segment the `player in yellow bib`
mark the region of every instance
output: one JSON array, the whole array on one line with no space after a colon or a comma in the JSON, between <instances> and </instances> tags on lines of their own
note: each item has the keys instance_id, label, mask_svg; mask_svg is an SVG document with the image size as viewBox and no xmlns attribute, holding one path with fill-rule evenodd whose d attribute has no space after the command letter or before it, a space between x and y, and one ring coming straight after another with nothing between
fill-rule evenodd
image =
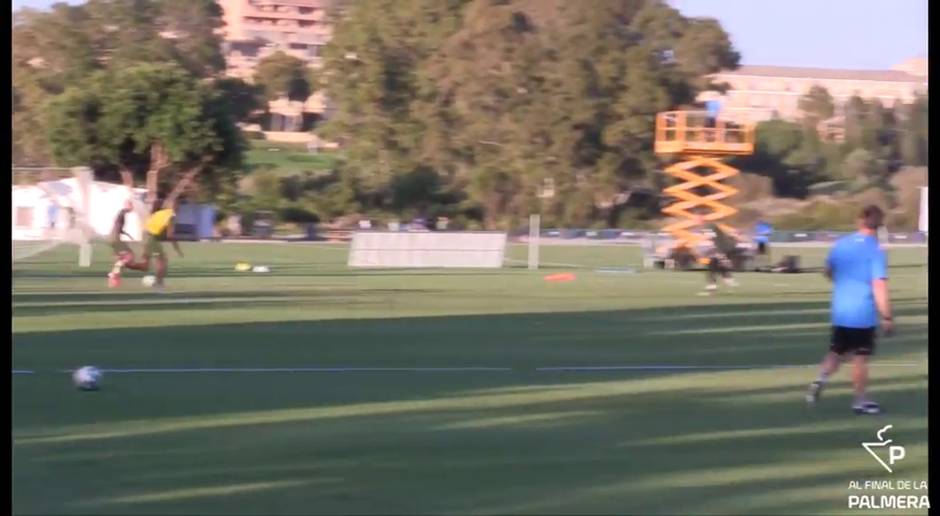
<instances>
[{"instance_id":1,"label":"player in yellow bib","mask_svg":"<svg viewBox=\"0 0 940 516\"><path fill-rule=\"evenodd\" d=\"M182 258L183 254L174 236L174 225L175 211L172 205L163 208L161 201L156 201L152 213L144 224L144 246L141 262L124 264L127 268L142 271L149 270L151 256L156 256L156 277L155 288L162 288L167 271L168 261L162 245L162 241L169 241L173 246L178 256Z\"/></svg>"}]
</instances>

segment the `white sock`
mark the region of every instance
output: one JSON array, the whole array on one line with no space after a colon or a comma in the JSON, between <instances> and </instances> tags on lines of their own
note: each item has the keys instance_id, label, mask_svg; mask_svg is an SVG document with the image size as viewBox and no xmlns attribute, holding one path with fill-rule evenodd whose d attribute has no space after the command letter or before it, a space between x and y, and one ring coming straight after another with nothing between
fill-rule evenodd
<instances>
[{"instance_id":1,"label":"white sock","mask_svg":"<svg viewBox=\"0 0 940 516\"><path fill-rule=\"evenodd\" d=\"M817 382L824 384L828 381L829 374L823 371L821 371L817 379Z\"/></svg>"}]
</instances>

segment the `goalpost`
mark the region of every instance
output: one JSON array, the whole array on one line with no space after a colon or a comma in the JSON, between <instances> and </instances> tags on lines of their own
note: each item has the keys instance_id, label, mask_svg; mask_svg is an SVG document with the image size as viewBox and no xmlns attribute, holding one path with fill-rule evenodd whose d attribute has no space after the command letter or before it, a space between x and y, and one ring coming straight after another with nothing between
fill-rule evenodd
<instances>
[{"instance_id":1,"label":"goalpost","mask_svg":"<svg viewBox=\"0 0 940 516\"><path fill-rule=\"evenodd\" d=\"M90 167L59 168L55 167L20 167L12 166L12 217L11 242L13 263L35 257L65 244L76 245L79 251L78 261L81 267L90 267L92 259L92 238L94 233L89 222L93 176Z\"/></svg>"},{"instance_id":2,"label":"goalpost","mask_svg":"<svg viewBox=\"0 0 940 516\"><path fill-rule=\"evenodd\" d=\"M540 228L540 214L531 214L529 220L528 256L528 270L537 270L539 267L539 243L541 233Z\"/></svg>"}]
</instances>

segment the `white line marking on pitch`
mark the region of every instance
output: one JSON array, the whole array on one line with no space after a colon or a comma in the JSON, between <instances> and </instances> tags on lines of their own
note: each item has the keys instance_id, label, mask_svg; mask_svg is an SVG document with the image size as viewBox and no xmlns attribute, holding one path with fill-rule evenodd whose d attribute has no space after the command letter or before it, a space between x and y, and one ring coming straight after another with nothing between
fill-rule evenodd
<instances>
[{"instance_id":1,"label":"white line marking on pitch","mask_svg":"<svg viewBox=\"0 0 940 516\"><path fill-rule=\"evenodd\" d=\"M593 372L616 371L644 371L667 370L722 370L755 369L794 368L816 368L819 364L787 365L780 365L757 364L753 365L634 365L612 366L568 366L540 367L535 370L542 372ZM894 367L914 367L922 364L910 363L880 363L871 365Z\"/></svg>"},{"instance_id":2,"label":"white line marking on pitch","mask_svg":"<svg viewBox=\"0 0 940 516\"><path fill-rule=\"evenodd\" d=\"M347 372L377 373L394 372L521 372L529 371L544 372L605 372L628 371L673 371L765 369L784 368L816 368L819 364L785 365L752 364L748 365L692 365L664 364L660 365L573 366L555 366L530 368L490 367L334 367L256 368L101 368L102 372L112 374L143 374L154 373L177 374L212 373L324 373ZM895 367L915 367L925 365L916 363L875 363L874 366ZM12 374L36 374L34 370L12 370ZM72 370L60 369L59 373L71 373Z\"/></svg>"},{"instance_id":3,"label":"white line marking on pitch","mask_svg":"<svg viewBox=\"0 0 940 516\"><path fill-rule=\"evenodd\" d=\"M163 298L155 297L151 299L129 299L66 301L34 302L13 302L13 308L70 307L99 306L117 306L138 305L142 306L151 305L191 304L232 303L243 303L289 301L298 298L276 297L224 297L202 298ZM346 295L337 295L335 296L317 296L316 299L321 299L341 297L350 297Z\"/></svg>"},{"instance_id":4,"label":"white line marking on pitch","mask_svg":"<svg viewBox=\"0 0 940 516\"><path fill-rule=\"evenodd\" d=\"M295 368L133 368L101 369L102 372L119 374L130 373L273 373L336 372L478 372L511 371L511 368L495 367L400 367L383 368L379 367L297 367ZM60 372L72 372L69 370L60 370Z\"/></svg>"}]
</instances>

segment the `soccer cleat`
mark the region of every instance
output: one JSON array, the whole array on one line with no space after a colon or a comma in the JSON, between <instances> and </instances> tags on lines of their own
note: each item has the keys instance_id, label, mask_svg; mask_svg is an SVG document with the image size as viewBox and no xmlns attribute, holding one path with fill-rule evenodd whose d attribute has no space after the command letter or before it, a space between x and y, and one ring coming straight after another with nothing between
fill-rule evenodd
<instances>
[{"instance_id":1,"label":"soccer cleat","mask_svg":"<svg viewBox=\"0 0 940 516\"><path fill-rule=\"evenodd\" d=\"M727 286L732 287L736 287L739 285L738 284L734 278L725 278L724 282Z\"/></svg>"},{"instance_id":2,"label":"soccer cleat","mask_svg":"<svg viewBox=\"0 0 940 516\"><path fill-rule=\"evenodd\" d=\"M121 282L120 273L114 272L108 273L108 286L111 288L116 288L120 286Z\"/></svg>"},{"instance_id":3,"label":"soccer cleat","mask_svg":"<svg viewBox=\"0 0 940 516\"><path fill-rule=\"evenodd\" d=\"M880 406L874 402L869 401L853 405L853 412L858 415L877 415L881 413Z\"/></svg>"},{"instance_id":4,"label":"soccer cleat","mask_svg":"<svg viewBox=\"0 0 940 516\"><path fill-rule=\"evenodd\" d=\"M824 383L817 380L811 383L808 391L805 398L808 404L815 404L818 400L820 398Z\"/></svg>"},{"instance_id":5,"label":"soccer cleat","mask_svg":"<svg viewBox=\"0 0 940 516\"><path fill-rule=\"evenodd\" d=\"M705 290L708 291L713 291L717 290L717 284L713 283L711 284L706 285Z\"/></svg>"}]
</instances>

